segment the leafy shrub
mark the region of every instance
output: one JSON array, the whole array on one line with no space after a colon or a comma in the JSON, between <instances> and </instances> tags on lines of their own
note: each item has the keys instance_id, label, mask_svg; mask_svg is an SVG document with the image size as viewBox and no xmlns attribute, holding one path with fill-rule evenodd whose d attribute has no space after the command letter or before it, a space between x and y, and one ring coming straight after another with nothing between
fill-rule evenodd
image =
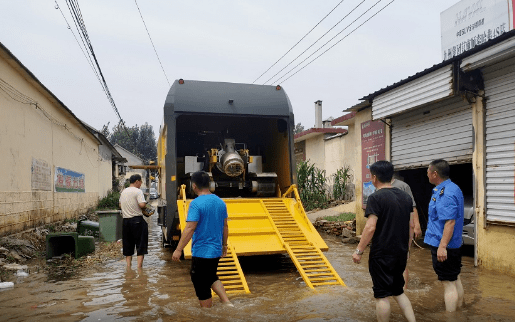
<instances>
[{"instance_id":1,"label":"leafy shrub","mask_svg":"<svg viewBox=\"0 0 515 322\"><path fill-rule=\"evenodd\" d=\"M338 169L336 173L332 175L332 176L334 180L333 191L333 198L336 200L343 200L345 196L346 191L348 182L351 177L350 172L350 168L349 166L345 166L339 169Z\"/></svg>"},{"instance_id":2,"label":"leafy shrub","mask_svg":"<svg viewBox=\"0 0 515 322\"><path fill-rule=\"evenodd\" d=\"M327 208L328 204L328 200L326 186L327 179L325 170L320 170L308 161L299 162L297 165L297 181L301 200L306 211L308 211L317 208Z\"/></svg>"},{"instance_id":3,"label":"leafy shrub","mask_svg":"<svg viewBox=\"0 0 515 322\"><path fill-rule=\"evenodd\" d=\"M97 209L119 209L119 204L120 192L110 190L107 195L107 196L99 200L97 207Z\"/></svg>"}]
</instances>

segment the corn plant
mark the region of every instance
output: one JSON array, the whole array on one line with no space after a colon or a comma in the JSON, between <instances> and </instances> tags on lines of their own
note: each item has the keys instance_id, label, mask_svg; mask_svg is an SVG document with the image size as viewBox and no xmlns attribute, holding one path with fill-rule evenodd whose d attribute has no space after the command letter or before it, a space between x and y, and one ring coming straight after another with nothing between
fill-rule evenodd
<instances>
[{"instance_id":1,"label":"corn plant","mask_svg":"<svg viewBox=\"0 0 515 322\"><path fill-rule=\"evenodd\" d=\"M328 200L326 188L327 179L325 170L318 169L314 164L310 164L309 160L300 162L297 165L297 182L299 190L299 194L304 207L308 211L317 208L327 208L328 204Z\"/></svg>"},{"instance_id":2,"label":"corn plant","mask_svg":"<svg viewBox=\"0 0 515 322\"><path fill-rule=\"evenodd\" d=\"M345 196L346 191L348 182L351 177L350 172L350 168L349 166L345 166L339 169L338 169L336 173L332 175L334 181L333 188L333 198L336 200L343 200Z\"/></svg>"}]
</instances>

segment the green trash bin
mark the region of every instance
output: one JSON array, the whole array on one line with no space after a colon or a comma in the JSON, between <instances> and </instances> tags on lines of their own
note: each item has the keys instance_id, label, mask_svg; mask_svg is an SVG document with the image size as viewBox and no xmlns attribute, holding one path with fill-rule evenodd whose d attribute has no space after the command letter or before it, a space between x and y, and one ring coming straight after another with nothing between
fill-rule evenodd
<instances>
[{"instance_id":1,"label":"green trash bin","mask_svg":"<svg viewBox=\"0 0 515 322\"><path fill-rule=\"evenodd\" d=\"M61 232L59 233L51 233L46 236L46 259L49 259L55 256L60 256L64 254L72 254L76 259L86 254L91 253L95 251L95 244L93 236L79 236L77 232Z\"/></svg>"},{"instance_id":2,"label":"green trash bin","mask_svg":"<svg viewBox=\"0 0 515 322\"><path fill-rule=\"evenodd\" d=\"M106 211L95 211L99 219L99 225L100 239L107 242L112 242L117 240L122 239L122 228L123 220L120 210L110 210Z\"/></svg>"}]
</instances>

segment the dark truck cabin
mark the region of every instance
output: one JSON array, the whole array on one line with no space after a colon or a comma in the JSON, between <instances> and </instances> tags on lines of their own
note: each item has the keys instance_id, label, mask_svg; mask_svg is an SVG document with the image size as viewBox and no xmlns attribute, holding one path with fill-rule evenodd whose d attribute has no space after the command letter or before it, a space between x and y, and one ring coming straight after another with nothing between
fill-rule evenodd
<instances>
[{"instance_id":1,"label":"dark truck cabin","mask_svg":"<svg viewBox=\"0 0 515 322\"><path fill-rule=\"evenodd\" d=\"M186 184L189 176L185 171L185 156L197 156L199 162L205 162L201 170L208 171L208 151L213 148L220 148L226 138L235 139L237 149L244 147L249 150L250 156L261 156L263 173L277 173L277 182L283 192L291 185L290 170L290 155L287 119L280 118L249 116L207 115L194 114L196 115L181 115L177 117L177 172L178 186ZM220 197L251 197L254 196L245 189L236 189L217 186L214 193ZM219 173L218 168L212 168L213 174ZM274 188L273 196L277 195Z\"/></svg>"},{"instance_id":2,"label":"dark truck cabin","mask_svg":"<svg viewBox=\"0 0 515 322\"><path fill-rule=\"evenodd\" d=\"M238 150L244 143L244 148L248 150L250 156L262 156L262 172L271 172L277 175L276 181L281 192L285 192L294 181L293 129L294 122L291 104L284 90L279 86L275 86L182 80L176 80L169 91L164 108L164 121L167 129L165 167L166 206L159 211L160 223L163 227L163 243L173 245L178 239L180 232L178 226L177 203L178 192L182 184L188 184L188 176L185 172L186 157L196 156L198 162L205 162L209 149L220 148L225 139L233 139ZM214 193L221 197L248 196L245 190L217 187Z\"/></svg>"}]
</instances>

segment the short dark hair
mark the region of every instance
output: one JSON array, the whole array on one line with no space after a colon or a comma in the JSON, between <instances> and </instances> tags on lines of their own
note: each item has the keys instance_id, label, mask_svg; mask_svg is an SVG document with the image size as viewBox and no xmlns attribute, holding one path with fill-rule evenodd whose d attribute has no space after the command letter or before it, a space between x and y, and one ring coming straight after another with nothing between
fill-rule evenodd
<instances>
[{"instance_id":1,"label":"short dark hair","mask_svg":"<svg viewBox=\"0 0 515 322\"><path fill-rule=\"evenodd\" d=\"M370 170L371 174L376 176L378 180L382 183L386 183L391 182L394 172L394 168L392 164L390 162L386 161L378 161L376 162L370 166Z\"/></svg>"},{"instance_id":2,"label":"short dark hair","mask_svg":"<svg viewBox=\"0 0 515 322\"><path fill-rule=\"evenodd\" d=\"M439 176L443 179L448 179L450 175L450 167L448 162L442 159L439 159L435 160L430 163L430 168L431 166L433 170L437 172Z\"/></svg>"},{"instance_id":3,"label":"short dark hair","mask_svg":"<svg viewBox=\"0 0 515 322\"><path fill-rule=\"evenodd\" d=\"M142 181L142 179L141 175L137 174L135 174L131 176L129 180L130 184L132 184L136 182L137 181Z\"/></svg>"},{"instance_id":4,"label":"short dark hair","mask_svg":"<svg viewBox=\"0 0 515 322\"><path fill-rule=\"evenodd\" d=\"M203 189L209 188L210 181L210 177L209 176L206 172L202 171L194 172L191 176L191 180L197 187L198 188L202 190Z\"/></svg>"}]
</instances>

